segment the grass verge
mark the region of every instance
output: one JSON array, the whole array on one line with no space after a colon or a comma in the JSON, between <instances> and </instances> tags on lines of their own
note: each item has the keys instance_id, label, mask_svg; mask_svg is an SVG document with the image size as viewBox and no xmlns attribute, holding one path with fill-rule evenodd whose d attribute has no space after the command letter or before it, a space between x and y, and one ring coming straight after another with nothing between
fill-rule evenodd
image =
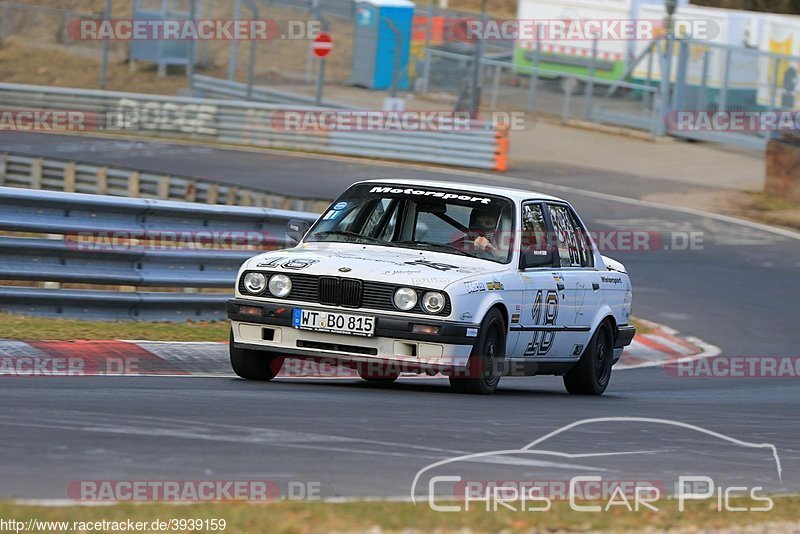
<instances>
[{"instance_id":1,"label":"grass verge","mask_svg":"<svg viewBox=\"0 0 800 534\"><path fill-rule=\"evenodd\" d=\"M227 321L211 322L161 323L133 322L100 322L55 318L30 317L11 314L0 314L0 339L39 340L107 340L122 339L164 341L228 341L229 325Z\"/></svg>"},{"instance_id":2,"label":"grass verge","mask_svg":"<svg viewBox=\"0 0 800 534\"><path fill-rule=\"evenodd\" d=\"M749 193L751 202L746 211L745 215L757 221L773 225L783 226L796 230L800 230L800 203L793 202L772 196L765 193Z\"/></svg>"},{"instance_id":3,"label":"grass verge","mask_svg":"<svg viewBox=\"0 0 800 534\"><path fill-rule=\"evenodd\" d=\"M186 519L225 519L225 532L319 533L326 532L522 532L551 532L561 530L637 531L647 527L658 529L686 529L693 532L703 529L732 530L731 526L768 525L770 530L778 525L788 525L790 529L800 528L800 496L773 498L774 506L770 512L718 512L715 498L705 502L689 503L684 512L678 512L678 501L670 500L658 503L659 511L629 511L623 506L614 507L607 512L583 513L572 510L567 502L553 502L552 508L545 512L523 512L504 509L488 512L475 503L468 512L446 513L433 511L425 502L419 504L376 502L331 503L309 502L284 502L264 504L220 503L179 506L167 504L122 504L110 506L78 506L56 507L0 504L0 518L25 522L33 518L41 521L141 521L151 525L154 520L164 521ZM753 502L737 502L730 505L753 506ZM171 532L187 531L191 528L177 528ZM605 502L595 503L605 507ZM109 531L101 528L93 531Z\"/></svg>"}]
</instances>

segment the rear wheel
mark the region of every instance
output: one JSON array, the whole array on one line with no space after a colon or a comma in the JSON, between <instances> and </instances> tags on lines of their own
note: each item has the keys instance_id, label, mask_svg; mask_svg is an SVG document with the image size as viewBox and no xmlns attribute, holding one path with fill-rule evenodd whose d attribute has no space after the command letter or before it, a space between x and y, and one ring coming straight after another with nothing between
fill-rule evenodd
<instances>
[{"instance_id":1,"label":"rear wheel","mask_svg":"<svg viewBox=\"0 0 800 534\"><path fill-rule=\"evenodd\" d=\"M502 374L503 362L505 358L506 336L506 329L503 315L496 309L492 309L486 316L481 324L480 337L471 354L467 369L467 378L456 376L450 376L450 385L456 392L478 394L492 394L496 389Z\"/></svg>"},{"instance_id":2,"label":"rear wheel","mask_svg":"<svg viewBox=\"0 0 800 534\"><path fill-rule=\"evenodd\" d=\"M231 366L236 375L242 378L250 380L267 381L272 380L280 371L283 365L284 359L283 357L271 352L237 348L234 347L234 341L232 331L230 334L229 349Z\"/></svg>"},{"instance_id":3,"label":"rear wheel","mask_svg":"<svg viewBox=\"0 0 800 534\"><path fill-rule=\"evenodd\" d=\"M609 322L604 322L599 326L577 365L570 370L564 377L564 384L568 392L572 394L589 395L602 395L608 386L611 374L613 354L613 338Z\"/></svg>"}]
</instances>

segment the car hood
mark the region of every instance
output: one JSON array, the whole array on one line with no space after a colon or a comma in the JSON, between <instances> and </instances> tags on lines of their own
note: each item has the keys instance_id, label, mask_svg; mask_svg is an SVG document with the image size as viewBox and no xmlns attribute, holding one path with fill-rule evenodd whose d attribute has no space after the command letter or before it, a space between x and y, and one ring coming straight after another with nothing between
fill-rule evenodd
<instances>
[{"instance_id":1,"label":"car hood","mask_svg":"<svg viewBox=\"0 0 800 534\"><path fill-rule=\"evenodd\" d=\"M487 260L452 254L399 248L336 243L306 243L295 248L265 253L254 257L247 261L244 267L249 270L280 270L287 273L294 272L313 275L327 275L418 286L434 289L443 289L454 282L473 277L507 270L508 266Z\"/></svg>"}]
</instances>

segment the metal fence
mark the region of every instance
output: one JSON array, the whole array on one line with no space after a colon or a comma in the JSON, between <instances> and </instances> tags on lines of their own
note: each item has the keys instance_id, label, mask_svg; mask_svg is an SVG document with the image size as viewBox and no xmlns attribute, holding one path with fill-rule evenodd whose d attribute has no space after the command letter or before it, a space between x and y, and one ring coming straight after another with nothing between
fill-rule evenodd
<instances>
[{"instance_id":1,"label":"metal fence","mask_svg":"<svg viewBox=\"0 0 800 534\"><path fill-rule=\"evenodd\" d=\"M25 314L108 320L176 321L221 319L225 318L224 301L230 296L228 292L202 293L198 288L234 288L236 271L244 260L264 250L286 246L285 224L291 219L313 221L317 216L308 213L262 208L214 206L168 201L29 190L0 187L0 231L24 234L0 236L0 279L7 282L0 287L0 311ZM126 290L109 290L106 286L125 286ZM105 289L85 289L86 285L99 285ZM59 284L79 284L73 288L62 288ZM139 288L158 288L162 291L140 291ZM45 287L30 287L33 282L40 282ZM19 281L25 285L10 285L7 281Z\"/></svg>"},{"instance_id":2,"label":"metal fence","mask_svg":"<svg viewBox=\"0 0 800 534\"><path fill-rule=\"evenodd\" d=\"M536 60L532 66L522 66L507 60L498 60L485 56L481 59L482 101L484 110L517 111L521 110L560 117L562 121L581 120L640 129L656 135L659 131L662 110L660 88L657 83L616 81L591 75L565 74L552 68L537 66ZM416 69L421 73L430 73L427 79L423 78L418 85L433 97L447 98L458 110L467 105L472 87L469 82L474 58L468 50L428 49L425 59ZM600 64L601 58L587 59L590 65L589 72L593 71L591 64L595 61Z\"/></svg>"},{"instance_id":3,"label":"metal fence","mask_svg":"<svg viewBox=\"0 0 800 534\"><path fill-rule=\"evenodd\" d=\"M768 128L704 128L702 124L683 126L675 120L679 111L709 119L734 112L756 113L796 110L800 95L800 56L691 39L669 39L663 37L648 43L637 43L637 56L626 60L623 67L605 59L596 44L576 58L543 53L535 46L525 50L523 55L529 64L495 59L485 56L481 59L481 72L483 109L520 110L594 122L624 126L652 133L727 144L749 149L764 150L767 142L775 133ZM415 85L433 97L439 97L459 108L470 99L474 47L465 43L448 43L439 47L428 49L416 68L421 77Z\"/></svg>"},{"instance_id":4,"label":"metal fence","mask_svg":"<svg viewBox=\"0 0 800 534\"><path fill-rule=\"evenodd\" d=\"M264 207L305 211L321 211L327 204L326 200L296 198L203 181L188 177L148 172L130 168L115 167L58 159L6 153L0 153L0 186L56 191L155 199L185 201L212 204Z\"/></svg>"},{"instance_id":5,"label":"metal fence","mask_svg":"<svg viewBox=\"0 0 800 534\"><path fill-rule=\"evenodd\" d=\"M800 99L800 89L797 82L797 74L800 67L800 57L748 48L700 41L683 40L676 43L674 56L676 65L673 86L671 109L675 112L688 112L695 115L706 114L710 117L717 113L748 112L763 113L795 110ZM668 121L670 134L691 139L724 143L752 149L764 150L768 141L776 132L769 129L749 128L722 130L698 128L683 128L676 120Z\"/></svg>"},{"instance_id":6,"label":"metal fence","mask_svg":"<svg viewBox=\"0 0 800 534\"><path fill-rule=\"evenodd\" d=\"M282 120L287 110L280 105L117 92L9 84L0 84L0 107L15 109L78 110L87 114L86 129L96 128L108 133L120 133L164 137L196 139L238 145L307 150L316 152L501 170L507 167L508 141L507 132L502 126L476 121L469 122L469 129L429 131L397 128L377 130L294 129ZM293 111L314 113L327 110L323 108L296 106Z\"/></svg>"}]
</instances>

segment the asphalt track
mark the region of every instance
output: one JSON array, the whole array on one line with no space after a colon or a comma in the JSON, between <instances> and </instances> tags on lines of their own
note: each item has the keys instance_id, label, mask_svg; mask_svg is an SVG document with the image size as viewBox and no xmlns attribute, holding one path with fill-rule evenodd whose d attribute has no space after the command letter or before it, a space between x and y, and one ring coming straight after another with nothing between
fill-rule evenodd
<instances>
[{"instance_id":1,"label":"asphalt track","mask_svg":"<svg viewBox=\"0 0 800 534\"><path fill-rule=\"evenodd\" d=\"M576 427L540 445L563 456L509 457L496 461L471 461L459 472L473 480L523 479L563 480L575 475L599 474L608 480L671 480L680 474L708 474L721 484L762 485L780 493L800 490L800 382L796 379L678 378L661 367L617 372L604 398L568 397L558 378L504 379L495 397L482 398L450 394L442 380L414 380L383 389L356 381L285 380L264 385L223 378L111 377L1 379L3 455L0 461L0 497L65 498L68 481L92 479L260 479L320 482L323 496L408 496L415 472L431 463L464 454L517 449L558 428L586 418L633 417L679 421L741 440L738 444L700 431L652 421L602 421ZM706 215L642 204L636 200L647 193L685 190L687 185L553 165L496 178L497 183L528 187L571 200L593 231L632 230L653 232L655 251L606 252L627 265L634 285L634 313L715 345L727 356L799 356L797 322L800 297L800 239ZM355 180L376 177L426 177L451 181L486 182L480 173L439 172L309 156L64 136L2 133L0 150L108 163L185 174L296 196L333 196ZM697 250L663 250L673 232L700 232L703 246ZM771 452L740 443L774 443L783 468L779 479ZM616 456L596 456L614 452L630 453Z\"/></svg>"}]
</instances>

